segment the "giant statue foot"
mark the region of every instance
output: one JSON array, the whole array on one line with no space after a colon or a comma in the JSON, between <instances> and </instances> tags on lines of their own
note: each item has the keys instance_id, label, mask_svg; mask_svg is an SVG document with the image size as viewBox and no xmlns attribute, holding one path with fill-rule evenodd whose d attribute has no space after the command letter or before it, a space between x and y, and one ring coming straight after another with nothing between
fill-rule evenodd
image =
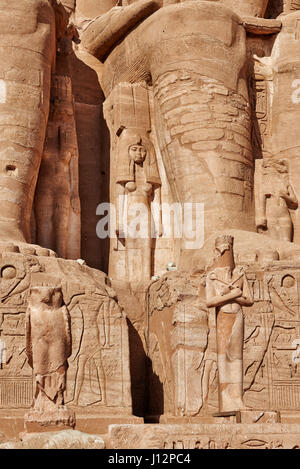
<instances>
[{"instance_id":1,"label":"giant statue foot","mask_svg":"<svg viewBox=\"0 0 300 469\"><path fill-rule=\"evenodd\" d=\"M24 242L13 242L9 241L7 242L0 242L0 254L19 253L25 255L48 257L57 257L56 253L50 249L44 248L40 246L35 244L31 244Z\"/></svg>"}]
</instances>

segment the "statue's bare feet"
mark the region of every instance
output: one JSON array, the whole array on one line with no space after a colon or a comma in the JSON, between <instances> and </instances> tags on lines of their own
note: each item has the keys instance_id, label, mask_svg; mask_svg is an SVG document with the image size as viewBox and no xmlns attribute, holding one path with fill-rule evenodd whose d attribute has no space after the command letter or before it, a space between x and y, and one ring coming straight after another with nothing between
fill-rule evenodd
<instances>
[{"instance_id":1,"label":"statue's bare feet","mask_svg":"<svg viewBox=\"0 0 300 469\"><path fill-rule=\"evenodd\" d=\"M57 257L56 253L50 249L34 244L32 244L26 241L26 237L23 231L21 226L14 222L7 222L0 219L0 254L7 253L20 253L26 255L42 256L51 257ZM27 237L29 237L29 233Z\"/></svg>"},{"instance_id":2,"label":"statue's bare feet","mask_svg":"<svg viewBox=\"0 0 300 469\"><path fill-rule=\"evenodd\" d=\"M9 253L20 253L24 255L29 255L41 257L57 257L56 253L50 249L44 248L38 245L26 243L27 242L13 242L9 241L5 242L0 240L0 254Z\"/></svg>"}]
</instances>

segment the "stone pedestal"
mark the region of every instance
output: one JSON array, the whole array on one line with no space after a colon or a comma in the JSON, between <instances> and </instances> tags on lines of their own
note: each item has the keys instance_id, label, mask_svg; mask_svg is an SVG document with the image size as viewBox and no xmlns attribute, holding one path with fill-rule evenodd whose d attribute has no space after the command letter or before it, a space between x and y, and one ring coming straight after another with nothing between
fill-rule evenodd
<instances>
[{"instance_id":1,"label":"stone pedestal","mask_svg":"<svg viewBox=\"0 0 300 469\"><path fill-rule=\"evenodd\" d=\"M32 408L24 417L26 431L30 433L55 431L71 429L75 427L76 420L75 413L64 406L60 406L56 409L51 412L40 412Z\"/></svg>"}]
</instances>

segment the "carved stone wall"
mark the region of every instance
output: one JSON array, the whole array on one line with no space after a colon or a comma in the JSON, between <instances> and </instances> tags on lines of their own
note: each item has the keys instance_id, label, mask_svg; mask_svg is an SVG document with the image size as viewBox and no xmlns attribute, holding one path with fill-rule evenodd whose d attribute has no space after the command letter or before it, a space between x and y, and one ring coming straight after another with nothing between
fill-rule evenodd
<instances>
[{"instance_id":1,"label":"carved stone wall","mask_svg":"<svg viewBox=\"0 0 300 469\"><path fill-rule=\"evenodd\" d=\"M203 288L204 279L202 275L189 276L172 272L151 285L149 292L149 334L148 351L151 362L150 384L154 397L150 404L149 415L155 415L183 417L188 421L191 416L205 417L217 411L218 401L216 383L217 378L215 312L205 307ZM244 402L250 409L259 410L281 411L282 417L292 411L297 413L299 406L299 367L297 363L299 334L298 326L299 304L299 267L282 261L269 263L263 270L258 264L248 265L247 276L254 300L253 306L244 309L245 320L244 341ZM158 402L159 392L162 400Z\"/></svg>"},{"instance_id":2,"label":"carved stone wall","mask_svg":"<svg viewBox=\"0 0 300 469\"><path fill-rule=\"evenodd\" d=\"M2 0L0 8L0 433L13 437L36 422L60 430L65 426L104 435L111 448L299 448L300 391L299 346L300 231L299 208L300 2L296 0L101 0ZM32 350L40 333L45 352L43 372L39 374ZM58 353L60 362L53 369L52 358ZM43 421L44 406L53 408ZM143 420L157 425L140 426Z\"/></svg>"},{"instance_id":3,"label":"carved stone wall","mask_svg":"<svg viewBox=\"0 0 300 469\"><path fill-rule=\"evenodd\" d=\"M25 314L27 307L29 287L34 286L62 286L63 297L70 314L72 342L72 353L68 361L69 365L65 401L72 408L95 408L96 413L114 414L118 412L131 416L132 406L129 367L129 352L128 329L125 316L117 302L115 292L107 285L108 279L100 272L80 265L75 261L65 261L61 259L23 255L19 253L1 253L1 340L6 350L5 362L1 364L0 375L0 408L25 408L31 406L33 391L33 377L25 352Z\"/></svg>"}]
</instances>

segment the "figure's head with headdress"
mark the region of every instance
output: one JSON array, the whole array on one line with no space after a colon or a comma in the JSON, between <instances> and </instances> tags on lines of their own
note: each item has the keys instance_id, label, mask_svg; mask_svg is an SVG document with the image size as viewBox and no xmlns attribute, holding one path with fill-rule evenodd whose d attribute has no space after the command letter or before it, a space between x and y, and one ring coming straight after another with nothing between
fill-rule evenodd
<instances>
[{"instance_id":1,"label":"figure's head with headdress","mask_svg":"<svg viewBox=\"0 0 300 469\"><path fill-rule=\"evenodd\" d=\"M145 146L141 136L137 135L136 134L136 138L133 139L137 141L128 147L128 151L129 155L130 163L143 164L146 158L147 154L147 149Z\"/></svg>"},{"instance_id":2,"label":"figure's head with headdress","mask_svg":"<svg viewBox=\"0 0 300 469\"><path fill-rule=\"evenodd\" d=\"M289 167L288 160L283 158L279 158L269 157L268 158L264 158L263 163L264 173L267 174L273 173L288 174L289 172Z\"/></svg>"},{"instance_id":3,"label":"figure's head with headdress","mask_svg":"<svg viewBox=\"0 0 300 469\"><path fill-rule=\"evenodd\" d=\"M234 238L230 235L221 235L216 238L215 243L215 250L214 267L229 267L234 270L234 265L233 244Z\"/></svg>"},{"instance_id":4,"label":"figure's head with headdress","mask_svg":"<svg viewBox=\"0 0 300 469\"><path fill-rule=\"evenodd\" d=\"M135 181L135 166L138 165L142 166L145 172L146 178L146 182L156 185L161 185L161 181L158 170L155 149L151 141L147 132L143 133L135 130L136 129L124 129L118 138L117 147L116 174L116 182L123 183L131 182Z\"/></svg>"}]
</instances>

